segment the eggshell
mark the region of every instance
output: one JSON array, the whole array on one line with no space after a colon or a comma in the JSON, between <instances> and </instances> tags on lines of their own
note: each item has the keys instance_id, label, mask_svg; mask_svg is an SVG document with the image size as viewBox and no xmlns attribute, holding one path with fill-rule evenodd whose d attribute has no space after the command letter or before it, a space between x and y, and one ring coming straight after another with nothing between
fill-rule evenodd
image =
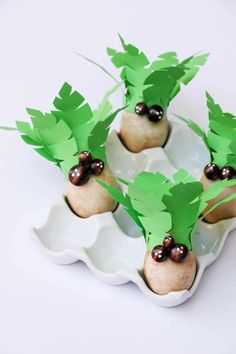
<instances>
[{"instance_id":1,"label":"eggshell","mask_svg":"<svg viewBox=\"0 0 236 354\"><path fill-rule=\"evenodd\" d=\"M214 210L207 215L204 219L207 223L215 223L222 220L228 219L234 217L236 217L236 198L228 202L224 203L219 206ZM236 185L234 186L228 187L223 190L223 192L213 199L208 202L208 206L203 212L204 215L211 207L224 198L231 195L231 194L236 193ZM213 181L208 179L203 175L200 180L203 184L204 188L204 190L208 190L210 186L214 185L217 181Z\"/></svg>"},{"instance_id":2,"label":"eggshell","mask_svg":"<svg viewBox=\"0 0 236 354\"><path fill-rule=\"evenodd\" d=\"M82 186L77 186L73 185L70 181L67 182L67 186L66 193L67 200L71 208L75 213L81 217L86 218L93 215L107 212L114 211L117 205L117 202L113 200L106 190L97 183L96 179L111 185L118 187L118 185L109 168L104 168L103 172L97 176L91 175L88 182Z\"/></svg>"},{"instance_id":3,"label":"eggshell","mask_svg":"<svg viewBox=\"0 0 236 354\"><path fill-rule=\"evenodd\" d=\"M184 260L178 263L173 261L168 257L165 261L159 263L153 260L150 250L146 254L144 262L144 276L147 283L151 290L160 295L165 295L173 291L189 290L193 282L195 277L197 264L196 259L192 251L189 251L188 254Z\"/></svg>"},{"instance_id":4,"label":"eggshell","mask_svg":"<svg viewBox=\"0 0 236 354\"><path fill-rule=\"evenodd\" d=\"M124 111L122 116L120 128L120 137L123 143L129 151L137 153L147 148L162 147L165 143L167 139L169 132L169 123L167 117L168 116L164 116L161 121L157 122L152 122L148 119L146 115L140 116L134 113L130 113Z\"/></svg>"}]
</instances>

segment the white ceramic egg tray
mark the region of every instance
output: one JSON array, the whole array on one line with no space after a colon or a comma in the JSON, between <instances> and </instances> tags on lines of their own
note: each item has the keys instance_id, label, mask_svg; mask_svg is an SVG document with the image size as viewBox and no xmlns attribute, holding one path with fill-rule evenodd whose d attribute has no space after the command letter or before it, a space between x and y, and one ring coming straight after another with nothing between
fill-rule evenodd
<instances>
[{"instance_id":1,"label":"white ceramic egg tray","mask_svg":"<svg viewBox=\"0 0 236 354\"><path fill-rule=\"evenodd\" d=\"M166 295L159 295L151 291L143 279L143 264L146 246L138 228L120 205L114 213L109 212L84 219L76 216L70 209L62 196L51 208L43 226L31 229L31 237L49 257L53 261L59 264L69 264L79 261L85 262L90 270L99 278L108 284L119 285L131 281L135 283L148 299L157 305L169 307L179 305L192 296L197 288L204 271L218 256L230 231L236 227L236 218L209 225L199 221L193 240L193 250L197 258L198 267L196 276L192 287L188 290L173 292ZM185 126L175 122L171 122L171 132L167 143L164 148L156 148L148 149L137 154L129 152L121 143L115 131L110 134L107 144L108 161L114 175L129 179L133 178L136 174L144 170L149 171L160 171L170 178L177 168L184 168L197 178L201 176L203 168L209 161L209 154L203 143Z\"/></svg>"}]
</instances>

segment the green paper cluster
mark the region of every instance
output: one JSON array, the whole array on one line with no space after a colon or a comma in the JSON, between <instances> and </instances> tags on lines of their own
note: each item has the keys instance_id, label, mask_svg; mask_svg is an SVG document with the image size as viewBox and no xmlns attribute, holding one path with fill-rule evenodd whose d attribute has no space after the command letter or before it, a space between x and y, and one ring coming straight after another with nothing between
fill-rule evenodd
<instances>
[{"instance_id":1,"label":"green paper cluster","mask_svg":"<svg viewBox=\"0 0 236 354\"><path fill-rule=\"evenodd\" d=\"M215 184L205 193L202 183L197 181L184 170L180 168L173 176L172 181L160 173L143 172L136 176L133 182L117 178L119 181L128 187L127 193L123 193L120 189L97 180L98 183L103 186L118 203L122 204L127 212L140 228L147 244L147 249L151 250L157 245L162 243L165 236L170 234L174 237L176 242L186 244L191 250L191 237L194 231L198 218L203 212L207 205L207 202L220 194L225 188L236 184L236 180L222 180ZM222 203L236 198L236 192L230 196L223 199L207 212L207 214ZM204 218L206 214L201 217Z\"/></svg>"},{"instance_id":2,"label":"green paper cluster","mask_svg":"<svg viewBox=\"0 0 236 354\"><path fill-rule=\"evenodd\" d=\"M186 85L192 80L199 70L202 65L204 65L208 58L208 54L194 55L180 62L175 52L169 52L159 55L158 59L150 63L146 55L136 47L131 44L126 44L123 38L120 36L121 43L123 48L122 52L109 48L107 50L108 55L110 56L113 63L117 68L122 68L121 77L125 84L126 88L125 103L127 112L133 112L136 104L143 101L149 106L156 104L161 106L166 111L170 102L179 92L182 84Z\"/></svg>"},{"instance_id":3,"label":"green paper cluster","mask_svg":"<svg viewBox=\"0 0 236 354\"><path fill-rule=\"evenodd\" d=\"M70 168L78 163L78 153L84 150L90 151L95 158L100 158L106 163L105 143L108 135L110 126L120 109L113 112L112 107L109 101L109 97L121 84L117 85L105 95L98 109L92 111L91 108L80 93L72 90L72 88L68 83L64 83L60 90L58 95L53 102L54 109L49 113L43 113L38 110L27 108L27 111L31 119L32 125L26 122L20 121L16 121L16 126L23 140L28 144L35 146L34 149L37 153L57 165L62 171L66 178L68 177L68 172Z\"/></svg>"},{"instance_id":4,"label":"green paper cluster","mask_svg":"<svg viewBox=\"0 0 236 354\"><path fill-rule=\"evenodd\" d=\"M220 169L226 166L230 166L236 169L236 116L232 115L233 114L223 112L220 106L216 104L212 97L207 92L206 94L208 111L209 119L209 129L207 134L194 122L186 119L177 115L176 117L185 122L190 129L192 129L195 134L202 138L209 151L211 155L211 162L216 164Z\"/></svg>"}]
</instances>

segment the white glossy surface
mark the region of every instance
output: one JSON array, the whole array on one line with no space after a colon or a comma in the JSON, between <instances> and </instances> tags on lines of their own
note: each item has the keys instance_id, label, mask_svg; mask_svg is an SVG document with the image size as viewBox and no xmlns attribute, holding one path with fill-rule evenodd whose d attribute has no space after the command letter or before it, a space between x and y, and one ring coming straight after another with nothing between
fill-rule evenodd
<instances>
[{"instance_id":1,"label":"white glossy surface","mask_svg":"<svg viewBox=\"0 0 236 354\"><path fill-rule=\"evenodd\" d=\"M0 274L0 354L71 354L99 352L117 354L129 352L138 354L152 353L158 339L158 351L163 353L190 354L235 354L236 280L234 273L236 266L236 231L231 232L218 260L207 269L195 294L191 299L180 306L168 309L159 307L146 300L137 287L131 283L117 287L107 285L99 280L82 264L78 263L68 266L59 266L49 261L28 237L28 229L38 218L40 209L51 205L64 190L64 179L57 169L37 155L16 136L9 133L0 133L1 241ZM117 32L142 48L153 59L158 52L177 50L182 58L199 50L211 52L210 59L194 81L171 102L170 111L190 118L206 127L207 123L207 113L204 104L204 89L208 90L220 102L227 111L235 112L236 53L235 46L235 20L236 4L234 0L165 1L147 0L143 2L119 0L80 1L76 0L0 0L0 35L1 39L0 74L0 95L1 99L0 122L12 125L14 119L26 119L25 106L40 108L46 110L50 108L53 97L64 80L79 88L92 103L97 104L103 92L112 86L111 80L98 70L74 55L74 49L97 59L115 74L115 70L107 58L104 49L108 45L118 49ZM122 102L118 93L112 100L118 106ZM41 224L47 215L42 216ZM120 124L117 118L116 127Z\"/></svg>"},{"instance_id":2,"label":"white glossy surface","mask_svg":"<svg viewBox=\"0 0 236 354\"><path fill-rule=\"evenodd\" d=\"M125 213L121 204L115 213L105 213L85 219L74 216L62 197L51 209L43 227L32 229L32 237L53 261L60 264L69 264L81 260L86 263L89 269L99 278L108 284L123 284L131 281L135 283L149 300L158 305L170 307L181 304L194 294L206 267L210 265L218 256L230 231L236 227L236 219L223 221L213 225L208 225L203 222L199 222L193 240L193 250L197 258L198 268L195 280L190 290L169 293L161 296L152 292L148 287L142 277L143 262L146 249L144 240L134 223ZM114 174L123 177L126 170L128 176L135 176L140 170L139 160L143 160L142 169L148 171L156 171L157 169L170 177L175 170L170 161L179 168L182 157L179 141L185 137L183 150L189 152L189 157L185 162L188 171L200 176L204 165L210 160L208 152L199 139L195 137L191 131L183 125L171 122L171 133L168 141L164 149L158 148L149 149L137 154L128 152L122 145L115 131L109 136L107 147L107 155L109 164ZM192 156L191 151L196 151ZM119 150L119 155L115 153ZM179 154L175 155L177 150Z\"/></svg>"},{"instance_id":3,"label":"white glossy surface","mask_svg":"<svg viewBox=\"0 0 236 354\"><path fill-rule=\"evenodd\" d=\"M210 160L210 154L202 140L194 135L185 125L174 122L172 122L171 137L168 141L164 148L165 153L169 159L170 162L176 169L183 168L191 172L191 175L199 180L202 175L202 171L206 164L208 164Z\"/></svg>"}]
</instances>

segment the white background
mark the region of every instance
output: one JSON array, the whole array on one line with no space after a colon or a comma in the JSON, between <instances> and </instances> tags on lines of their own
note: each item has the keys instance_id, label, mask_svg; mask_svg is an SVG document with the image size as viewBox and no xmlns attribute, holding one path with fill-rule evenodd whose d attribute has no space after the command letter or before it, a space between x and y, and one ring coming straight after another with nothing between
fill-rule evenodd
<instances>
[{"instance_id":1,"label":"white background","mask_svg":"<svg viewBox=\"0 0 236 354\"><path fill-rule=\"evenodd\" d=\"M0 354L129 353L203 353L227 354L236 352L235 328L236 324L236 232L231 234L220 257L206 272L195 295L191 300L179 307L168 309L156 307L147 301L133 284L115 287L100 283L82 263L69 266L56 266L46 259L28 238L26 225L30 214L53 202L64 189L63 177L55 167L34 153L30 147L25 145L15 132L0 132L0 190L1 194L0 219ZM0 0L0 124L13 125L16 119L26 119L25 106L48 110L61 84L66 80L82 92L93 106L97 104L105 91L114 83L100 71L74 54L76 50L97 60L116 74L105 53L105 47L119 48L117 32L121 33L127 40L143 49L152 60L160 52L176 50L182 58L198 51L206 51L211 53L209 61L196 78L171 104L170 110L207 125L207 116L204 93L205 88L220 102L226 111L236 112L235 101L236 63L235 28L236 4L234 0L125 1L55 0L22 1ZM120 106L121 98L118 92L113 102Z\"/></svg>"}]
</instances>

